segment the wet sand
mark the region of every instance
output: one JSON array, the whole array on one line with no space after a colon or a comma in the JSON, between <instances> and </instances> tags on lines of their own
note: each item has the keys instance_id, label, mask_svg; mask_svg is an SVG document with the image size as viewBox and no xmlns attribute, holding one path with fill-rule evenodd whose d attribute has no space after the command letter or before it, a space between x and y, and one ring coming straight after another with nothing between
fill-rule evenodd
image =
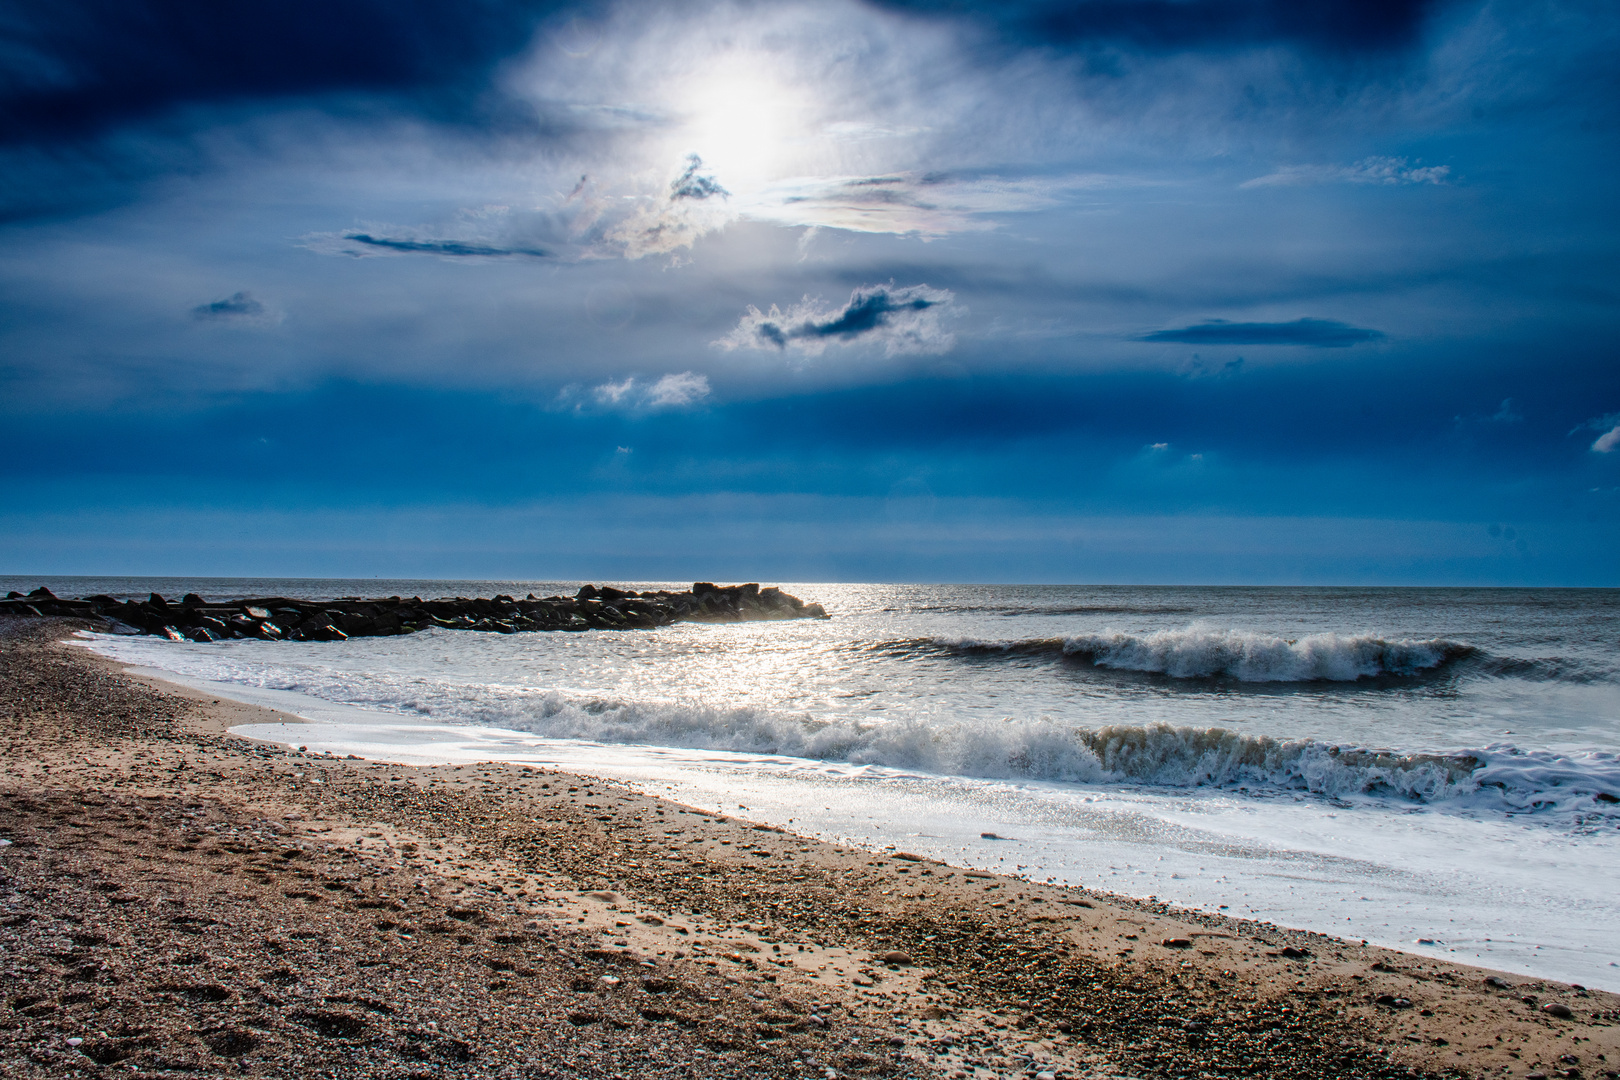
<instances>
[{"instance_id":1,"label":"wet sand","mask_svg":"<svg viewBox=\"0 0 1620 1080\"><path fill-rule=\"evenodd\" d=\"M115 663L55 642L71 622L0 624L0 840L0 1074L457 1076L1108 1076L1173 1077L1620 1076L1620 997L1157 904L971 872L896 852L840 847L654 798L602 779L502 765L420 768L302 754L229 736L228 727L295 718L126 674Z\"/></svg>"}]
</instances>

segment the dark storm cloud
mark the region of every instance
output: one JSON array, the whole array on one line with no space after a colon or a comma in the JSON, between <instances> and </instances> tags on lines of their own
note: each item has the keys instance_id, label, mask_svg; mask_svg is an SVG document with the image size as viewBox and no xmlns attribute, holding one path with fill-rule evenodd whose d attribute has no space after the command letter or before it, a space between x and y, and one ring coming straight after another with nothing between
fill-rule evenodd
<instances>
[{"instance_id":1,"label":"dark storm cloud","mask_svg":"<svg viewBox=\"0 0 1620 1080\"><path fill-rule=\"evenodd\" d=\"M949 17L975 16L993 25L1011 44L1026 46L1113 47L1158 52L1213 50L1280 45L1321 53L1389 52L1416 44L1430 18L1447 0L1319 0L1313 3L1283 0L1028 0L1022 3L961 3L954 0L883 0L882 7Z\"/></svg>"},{"instance_id":2,"label":"dark storm cloud","mask_svg":"<svg viewBox=\"0 0 1620 1080\"><path fill-rule=\"evenodd\" d=\"M192 309L193 317L204 320L255 319L264 317L267 313L264 305L245 291L239 291L227 298L200 305Z\"/></svg>"},{"instance_id":3,"label":"dark storm cloud","mask_svg":"<svg viewBox=\"0 0 1620 1080\"><path fill-rule=\"evenodd\" d=\"M544 258L550 255L547 251L535 248L505 247L451 240L417 240L382 237L364 233L344 234L344 239L369 247L404 253L420 253L454 257L510 257L514 256Z\"/></svg>"},{"instance_id":4,"label":"dark storm cloud","mask_svg":"<svg viewBox=\"0 0 1620 1080\"><path fill-rule=\"evenodd\" d=\"M1301 318L1291 322L1271 323L1235 323L1222 320L1211 320L1195 326L1164 330L1145 335L1136 340L1147 342L1169 342L1202 345L1286 345L1337 348L1382 339L1385 335L1375 330L1354 327L1337 321L1308 318Z\"/></svg>"},{"instance_id":5,"label":"dark storm cloud","mask_svg":"<svg viewBox=\"0 0 1620 1080\"><path fill-rule=\"evenodd\" d=\"M294 0L204 4L183 0L12 0L0 25L0 52L7 58L0 79L0 145L54 144L88 138L183 106L355 92L406 96L423 111L449 113L468 108L484 86L493 65L524 47L552 4L539 0L422 0L404 6L379 0Z\"/></svg>"}]
</instances>

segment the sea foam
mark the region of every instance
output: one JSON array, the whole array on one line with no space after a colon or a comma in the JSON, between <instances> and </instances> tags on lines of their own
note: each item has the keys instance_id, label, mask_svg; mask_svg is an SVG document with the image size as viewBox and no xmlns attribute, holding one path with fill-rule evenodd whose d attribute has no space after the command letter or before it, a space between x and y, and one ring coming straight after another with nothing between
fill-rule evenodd
<instances>
[{"instance_id":1,"label":"sea foam","mask_svg":"<svg viewBox=\"0 0 1620 1080\"><path fill-rule=\"evenodd\" d=\"M1500 744L1452 752L1406 752L1253 736L1220 728L1118 725L1091 730L1049 720L961 721L824 721L762 709L721 707L699 703L578 700L551 691L501 699L476 710L475 722L552 737L777 755L983 779L1306 792L1330 798L1367 798L1511 813L1581 814L1620 818L1620 757L1602 752L1567 755Z\"/></svg>"}]
</instances>

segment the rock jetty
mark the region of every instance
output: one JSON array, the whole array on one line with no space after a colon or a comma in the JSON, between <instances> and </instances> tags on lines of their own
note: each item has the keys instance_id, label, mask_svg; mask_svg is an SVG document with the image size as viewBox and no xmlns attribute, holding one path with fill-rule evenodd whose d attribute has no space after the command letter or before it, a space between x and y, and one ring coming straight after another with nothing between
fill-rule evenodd
<instances>
[{"instance_id":1,"label":"rock jetty","mask_svg":"<svg viewBox=\"0 0 1620 1080\"><path fill-rule=\"evenodd\" d=\"M33 617L65 617L86 619L113 633L164 635L172 640L205 642L233 638L306 641L335 641L355 637L403 635L432 627L502 633L644 629L683 621L730 622L828 617L821 604L807 604L775 587L695 583L689 591L627 591L608 586L584 585L574 596L465 598L345 598L315 600L270 597L211 602L192 592L176 603L154 593L144 600L125 600L106 595L60 599L43 586L25 594L13 591L0 604L0 614Z\"/></svg>"}]
</instances>

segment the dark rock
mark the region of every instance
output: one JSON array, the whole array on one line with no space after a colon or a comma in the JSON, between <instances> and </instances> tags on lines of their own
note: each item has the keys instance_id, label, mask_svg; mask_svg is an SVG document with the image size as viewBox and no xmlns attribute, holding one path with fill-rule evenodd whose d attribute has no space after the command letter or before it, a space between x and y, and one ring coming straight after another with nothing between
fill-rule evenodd
<instances>
[{"instance_id":1,"label":"dark rock","mask_svg":"<svg viewBox=\"0 0 1620 1080\"><path fill-rule=\"evenodd\" d=\"M237 1057L256 1049L260 1044L259 1038L251 1033L236 1029L225 1029L204 1037L203 1041L215 1054L224 1057Z\"/></svg>"},{"instance_id":2,"label":"dark rock","mask_svg":"<svg viewBox=\"0 0 1620 1080\"><path fill-rule=\"evenodd\" d=\"M111 1065L131 1055L138 1047L128 1040L101 1039L84 1043L78 1049L86 1057L100 1065Z\"/></svg>"},{"instance_id":3,"label":"dark rock","mask_svg":"<svg viewBox=\"0 0 1620 1080\"><path fill-rule=\"evenodd\" d=\"M289 1019L316 1032L324 1037L348 1039L357 1038L366 1032L368 1025L364 1019L345 1013L320 1010L300 1010L289 1014Z\"/></svg>"},{"instance_id":4,"label":"dark rock","mask_svg":"<svg viewBox=\"0 0 1620 1080\"><path fill-rule=\"evenodd\" d=\"M250 637L265 640L343 640L353 636L385 636L413 632L433 626L503 633L543 631L621 630L654 628L683 620L719 622L827 617L820 605L804 603L774 587L761 589L756 583L728 586L700 582L683 594L658 589L641 593L609 586L585 585L572 597L527 598L521 601L503 593L492 598L419 599L344 597L320 604L274 596L212 605L195 593L187 593L181 605L172 605L156 592L141 602L126 602L104 594L77 600L61 600L42 587L27 596L16 594L0 603L0 611L27 616L70 616L102 621L115 632L145 633L201 641Z\"/></svg>"},{"instance_id":5,"label":"dark rock","mask_svg":"<svg viewBox=\"0 0 1620 1080\"><path fill-rule=\"evenodd\" d=\"M1561 1019L1571 1019L1574 1013L1566 1006L1558 1002L1550 1002L1541 1006L1541 1011L1550 1016Z\"/></svg>"}]
</instances>

